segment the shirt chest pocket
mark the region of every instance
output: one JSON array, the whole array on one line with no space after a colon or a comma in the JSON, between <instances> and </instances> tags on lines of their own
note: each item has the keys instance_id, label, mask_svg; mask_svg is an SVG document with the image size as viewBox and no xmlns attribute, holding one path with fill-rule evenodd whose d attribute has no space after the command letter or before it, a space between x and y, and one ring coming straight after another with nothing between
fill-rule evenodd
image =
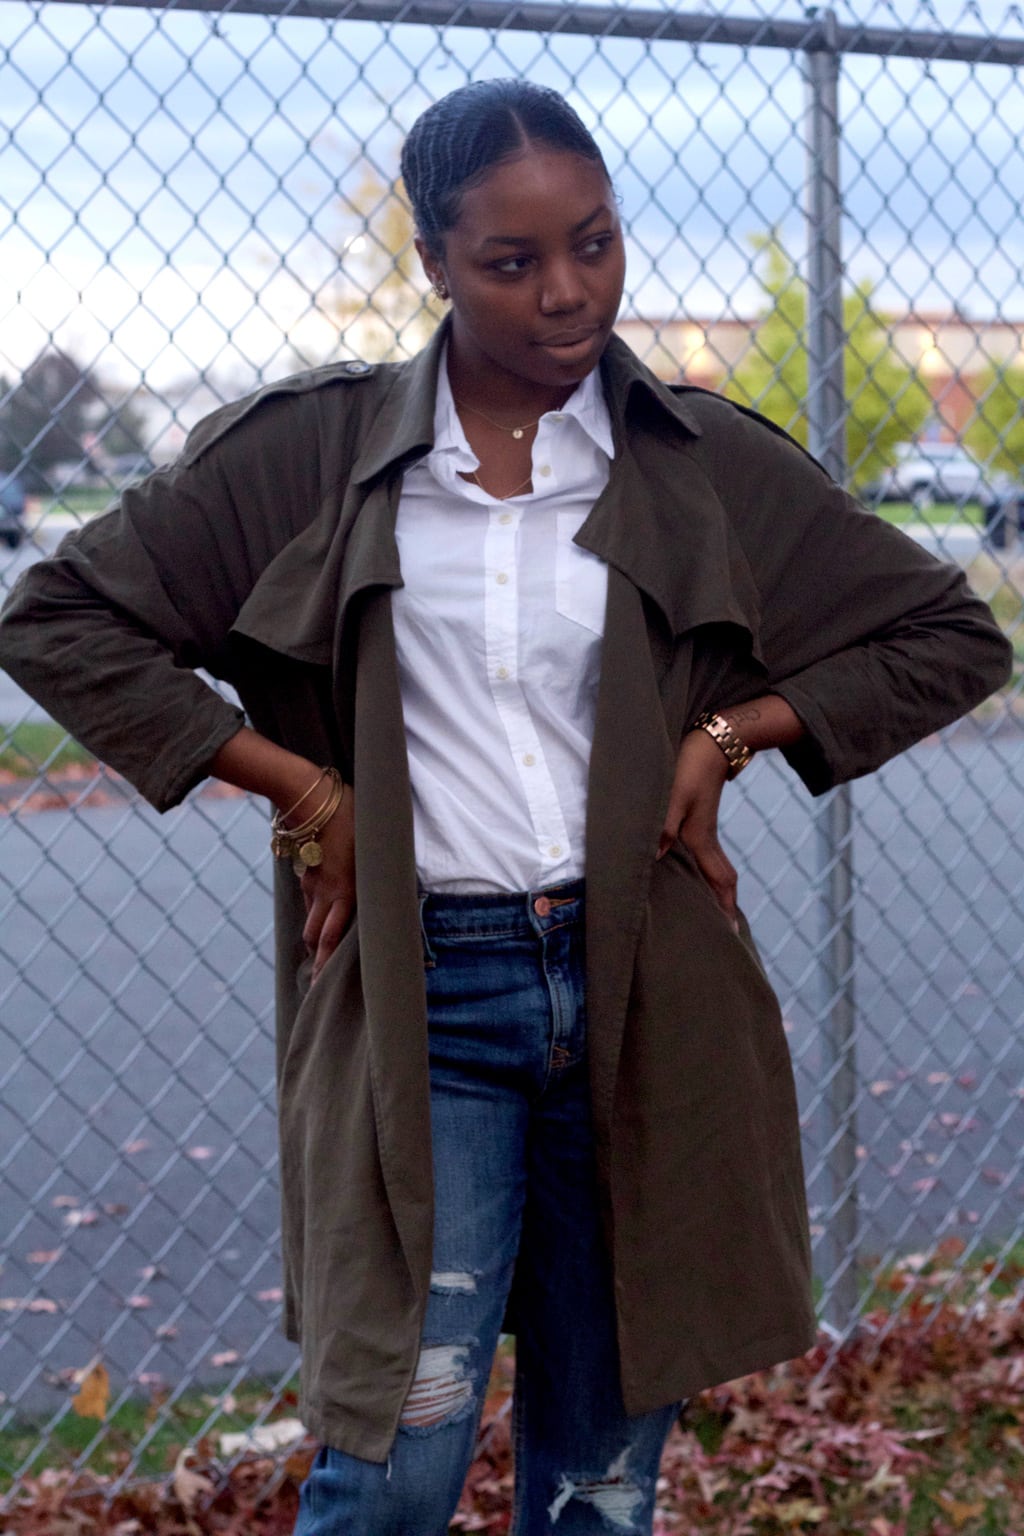
<instances>
[{"instance_id":1,"label":"shirt chest pocket","mask_svg":"<svg viewBox=\"0 0 1024 1536\"><path fill-rule=\"evenodd\" d=\"M574 536L585 519L585 514L567 512L557 514L555 571L556 608L559 614L599 636L603 635L607 594L608 568L603 560L573 542Z\"/></svg>"}]
</instances>

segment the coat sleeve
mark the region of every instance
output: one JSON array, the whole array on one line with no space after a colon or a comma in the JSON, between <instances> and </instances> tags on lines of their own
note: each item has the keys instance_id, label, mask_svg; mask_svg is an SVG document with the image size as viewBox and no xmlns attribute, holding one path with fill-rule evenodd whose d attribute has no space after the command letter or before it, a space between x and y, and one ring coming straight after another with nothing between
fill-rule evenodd
<instances>
[{"instance_id":1,"label":"coat sleeve","mask_svg":"<svg viewBox=\"0 0 1024 1536\"><path fill-rule=\"evenodd\" d=\"M267 402L219 436L206 422L176 465L123 492L119 507L66 537L53 557L29 567L13 588L0 621L0 665L74 737L132 783L160 811L173 806L208 773L211 759L243 723L243 713L196 674L197 667L230 681L229 629L263 568L296 530L288 526L286 508L316 509L315 454L282 448L296 441L298 403L288 398Z\"/></svg>"},{"instance_id":2,"label":"coat sleeve","mask_svg":"<svg viewBox=\"0 0 1024 1536\"><path fill-rule=\"evenodd\" d=\"M985 603L973 594L959 568L939 561L883 519L862 509L796 444L754 415L737 411L727 447L723 434L707 433L701 444L709 453L709 469L725 505L735 510L735 524L761 599L760 645L772 690L787 699L806 727L808 737L785 754L812 793L821 794L838 784L871 771L924 736L960 717L1005 683L1011 674L1012 648Z\"/></svg>"}]
</instances>

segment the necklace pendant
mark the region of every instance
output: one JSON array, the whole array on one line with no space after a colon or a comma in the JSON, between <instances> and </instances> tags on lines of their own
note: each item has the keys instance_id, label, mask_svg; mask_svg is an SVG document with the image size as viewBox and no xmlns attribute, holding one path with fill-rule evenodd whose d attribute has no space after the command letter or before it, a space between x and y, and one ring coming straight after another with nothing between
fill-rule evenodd
<instances>
[{"instance_id":1,"label":"necklace pendant","mask_svg":"<svg viewBox=\"0 0 1024 1536\"><path fill-rule=\"evenodd\" d=\"M521 428L515 428L512 433L513 439L522 439L525 430Z\"/></svg>"}]
</instances>

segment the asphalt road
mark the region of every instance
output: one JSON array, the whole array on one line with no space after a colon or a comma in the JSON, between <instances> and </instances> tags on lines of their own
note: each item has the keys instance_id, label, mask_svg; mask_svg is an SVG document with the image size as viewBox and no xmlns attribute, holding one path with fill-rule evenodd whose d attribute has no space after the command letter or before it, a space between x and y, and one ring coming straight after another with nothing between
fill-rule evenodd
<instances>
[{"instance_id":1,"label":"asphalt road","mask_svg":"<svg viewBox=\"0 0 1024 1536\"><path fill-rule=\"evenodd\" d=\"M199 798L162 818L135 801L0 818L0 1199L5 1248L0 1275L0 1390L26 1405L56 1401L51 1380L101 1354L119 1383L143 1378L225 1380L235 1368L268 1374L290 1370L295 1353L279 1336L270 920L265 818L256 802ZM940 745L926 743L855 789L858 1198L861 1252L867 1257L922 1248L944 1232L995 1242L1011 1238L1024 1227L1021 1127L1024 1122L1024 738L1005 729L986 742L969 725ZM805 1124L809 1198L825 1267L831 1190L821 1158L825 1078L818 948L823 914L812 888L818 857L814 806L785 771L762 759L730 790L727 835L742 872L741 897L784 1004ZM10 1310L16 1299L32 1299L38 1310Z\"/></svg>"}]
</instances>

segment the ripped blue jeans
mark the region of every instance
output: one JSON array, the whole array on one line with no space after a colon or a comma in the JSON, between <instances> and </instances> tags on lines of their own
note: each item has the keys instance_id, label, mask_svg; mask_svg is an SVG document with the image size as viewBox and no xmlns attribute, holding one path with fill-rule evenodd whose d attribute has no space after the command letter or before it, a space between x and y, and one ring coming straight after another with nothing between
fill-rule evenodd
<instances>
[{"instance_id":1,"label":"ripped blue jeans","mask_svg":"<svg viewBox=\"0 0 1024 1536\"><path fill-rule=\"evenodd\" d=\"M424 897L422 907L429 1022L432 1133L436 1204L433 1274L418 1367L387 1464L364 1461L328 1447L322 1448L303 1487L295 1536L446 1536L473 1452L493 1354L509 1302L516 1329L516 1373L513 1424L516 1478L513 1536L640 1536L651 1531L658 1463L676 1407L628 1418L622 1405L609 1266L600 1228L587 1085L582 881L545 891L513 896Z\"/></svg>"}]
</instances>

